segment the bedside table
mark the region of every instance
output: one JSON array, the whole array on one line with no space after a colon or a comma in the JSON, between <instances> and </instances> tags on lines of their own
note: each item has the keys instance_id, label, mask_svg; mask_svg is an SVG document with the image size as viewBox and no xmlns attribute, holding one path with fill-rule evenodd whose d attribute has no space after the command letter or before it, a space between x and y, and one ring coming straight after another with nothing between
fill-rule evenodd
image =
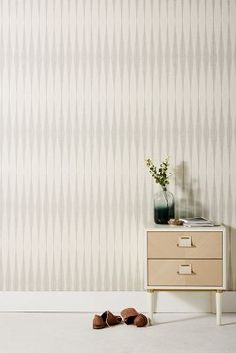
<instances>
[{"instance_id":1,"label":"bedside table","mask_svg":"<svg viewBox=\"0 0 236 353\"><path fill-rule=\"evenodd\" d=\"M168 291L177 290L188 291L216 291L216 312L217 324L221 325L222 303L222 292L226 290L227 276L227 239L225 227L196 227L192 228L180 226L160 225L154 225L145 229L146 241L145 261L146 275L146 289L148 294L149 310L149 316L152 321L153 317L153 300L154 292L163 290Z\"/></svg>"}]
</instances>

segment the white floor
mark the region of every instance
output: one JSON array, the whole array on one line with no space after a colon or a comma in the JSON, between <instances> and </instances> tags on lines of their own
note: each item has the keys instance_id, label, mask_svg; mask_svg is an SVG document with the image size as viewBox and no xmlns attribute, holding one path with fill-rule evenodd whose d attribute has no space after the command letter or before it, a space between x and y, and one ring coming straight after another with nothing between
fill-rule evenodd
<instances>
[{"instance_id":1,"label":"white floor","mask_svg":"<svg viewBox=\"0 0 236 353\"><path fill-rule=\"evenodd\" d=\"M133 326L127 326L123 324L115 327L98 330L92 330L91 325L93 314L65 313L0 313L0 353L83 353L102 353L106 352L117 353L140 353L167 353L193 353L197 352L202 353L231 353L236 352L236 314L223 314L223 326L217 327L215 323L215 316L211 314L159 314L155 325L143 328L137 328Z\"/></svg>"}]
</instances>

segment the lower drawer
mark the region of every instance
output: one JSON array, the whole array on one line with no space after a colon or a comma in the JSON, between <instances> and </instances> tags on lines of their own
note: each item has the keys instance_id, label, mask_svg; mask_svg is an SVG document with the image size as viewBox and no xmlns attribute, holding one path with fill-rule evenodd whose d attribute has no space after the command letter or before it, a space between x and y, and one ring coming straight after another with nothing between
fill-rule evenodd
<instances>
[{"instance_id":1,"label":"lower drawer","mask_svg":"<svg viewBox=\"0 0 236 353\"><path fill-rule=\"evenodd\" d=\"M222 265L223 267L222 260L170 260L172 259L164 260L152 259L148 261L148 271L147 275L148 285L153 286L161 286L159 285L168 286L222 286L223 283L222 272L223 274ZM192 271L188 274L183 272L188 272L189 268ZM187 271L184 271L186 267Z\"/></svg>"}]
</instances>

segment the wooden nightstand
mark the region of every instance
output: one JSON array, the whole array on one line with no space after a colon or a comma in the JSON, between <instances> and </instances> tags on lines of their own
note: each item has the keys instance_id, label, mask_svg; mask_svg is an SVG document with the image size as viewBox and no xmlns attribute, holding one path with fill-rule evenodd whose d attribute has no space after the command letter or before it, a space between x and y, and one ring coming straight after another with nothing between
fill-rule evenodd
<instances>
[{"instance_id":1,"label":"wooden nightstand","mask_svg":"<svg viewBox=\"0 0 236 353\"><path fill-rule=\"evenodd\" d=\"M216 227L199 227L190 228L181 226L155 225L145 229L146 237L145 264L146 270L146 289L148 293L149 311L149 316L152 321L153 315L153 296L154 292L163 290L168 291L176 290L191 291L195 290L202 291L216 291L216 312L217 324L221 325L222 301L222 292L226 290L227 282L227 238L224 226Z\"/></svg>"}]
</instances>

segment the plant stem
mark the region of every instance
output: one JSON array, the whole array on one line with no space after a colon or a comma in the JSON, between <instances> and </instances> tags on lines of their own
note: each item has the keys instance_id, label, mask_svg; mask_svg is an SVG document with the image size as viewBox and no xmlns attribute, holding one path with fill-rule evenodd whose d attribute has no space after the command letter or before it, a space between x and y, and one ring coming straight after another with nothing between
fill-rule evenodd
<instances>
[{"instance_id":1,"label":"plant stem","mask_svg":"<svg viewBox=\"0 0 236 353\"><path fill-rule=\"evenodd\" d=\"M161 188L163 189L164 196L166 201L167 207L168 208L169 207L168 204L167 189L166 187Z\"/></svg>"}]
</instances>

